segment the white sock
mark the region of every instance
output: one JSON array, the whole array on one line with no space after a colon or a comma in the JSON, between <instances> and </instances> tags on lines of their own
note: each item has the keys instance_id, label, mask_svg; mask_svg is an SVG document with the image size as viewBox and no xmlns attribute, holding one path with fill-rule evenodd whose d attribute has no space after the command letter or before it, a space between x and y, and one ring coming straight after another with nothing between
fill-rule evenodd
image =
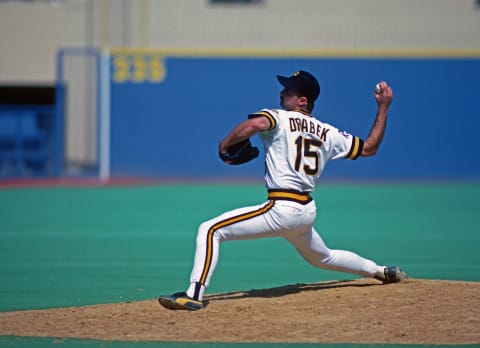
<instances>
[{"instance_id":1,"label":"white sock","mask_svg":"<svg viewBox=\"0 0 480 348\"><path fill-rule=\"evenodd\" d=\"M379 266L375 276L381 279L385 279L385 270L386 266Z\"/></svg>"},{"instance_id":2,"label":"white sock","mask_svg":"<svg viewBox=\"0 0 480 348\"><path fill-rule=\"evenodd\" d=\"M204 293L206 288L205 286L197 282L192 282L189 287L186 293L187 293L188 296L196 300L201 301L203 300Z\"/></svg>"}]
</instances>

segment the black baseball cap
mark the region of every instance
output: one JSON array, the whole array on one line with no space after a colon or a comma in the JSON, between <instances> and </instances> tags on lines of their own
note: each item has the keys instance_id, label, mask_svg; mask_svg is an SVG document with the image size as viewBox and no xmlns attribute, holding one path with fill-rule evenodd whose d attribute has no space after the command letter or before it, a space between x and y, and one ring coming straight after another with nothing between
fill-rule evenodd
<instances>
[{"instance_id":1,"label":"black baseball cap","mask_svg":"<svg viewBox=\"0 0 480 348\"><path fill-rule=\"evenodd\" d=\"M277 75L277 78L281 85L287 89L295 93L299 96L305 96L309 102L314 102L318 97L320 93L320 86L316 78L311 74L305 71L300 70L296 72L292 75L288 77Z\"/></svg>"}]
</instances>

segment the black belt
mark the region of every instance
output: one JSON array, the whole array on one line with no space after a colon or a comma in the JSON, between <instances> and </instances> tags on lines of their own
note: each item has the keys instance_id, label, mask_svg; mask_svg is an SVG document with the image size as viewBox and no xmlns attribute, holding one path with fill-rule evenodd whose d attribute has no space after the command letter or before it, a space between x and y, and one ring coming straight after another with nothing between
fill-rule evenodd
<instances>
[{"instance_id":1,"label":"black belt","mask_svg":"<svg viewBox=\"0 0 480 348\"><path fill-rule=\"evenodd\" d=\"M296 202L302 204L306 204L312 201L313 199L308 192L302 192L293 190L289 190L271 189L273 190L268 190L268 199L273 200L288 200Z\"/></svg>"}]
</instances>

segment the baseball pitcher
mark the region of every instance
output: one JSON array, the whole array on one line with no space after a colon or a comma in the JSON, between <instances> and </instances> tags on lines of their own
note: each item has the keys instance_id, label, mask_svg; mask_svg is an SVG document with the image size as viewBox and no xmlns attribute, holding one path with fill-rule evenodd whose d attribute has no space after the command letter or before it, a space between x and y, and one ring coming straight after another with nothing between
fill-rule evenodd
<instances>
[{"instance_id":1,"label":"baseball pitcher","mask_svg":"<svg viewBox=\"0 0 480 348\"><path fill-rule=\"evenodd\" d=\"M393 97L392 88L384 81L377 84L374 95L377 103L377 113L368 137L364 140L317 119L312 114L314 104L320 93L320 87L315 77L306 71L298 71L289 77L276 76L283 88L280 94L280 103L283 109L263 109L248 116L248 119L236 126L219 144L219 155L224 162L234 165L244 163L258 156L258 149L251 144L250 138L257 133L263 143L266 160L265 182L268 193L267 201L258 205L236 209L204 222L199 226L193 268L190 279L190 285L186 291L159 297L159 303L167 309L199 310L204 307L202 300L217 264L220 243L224 241L272 237L282 237L292 244L307 262L320 268L374 278L385 283L401 282L406 274L397 266L383 266L349 251L329 249L315 229L316 206L311 194L315 188L315 184L329 160L342 159L354 160L360 157L372 156L377 152L385 132L388 110Z\"/></svg>"}]
</instances>

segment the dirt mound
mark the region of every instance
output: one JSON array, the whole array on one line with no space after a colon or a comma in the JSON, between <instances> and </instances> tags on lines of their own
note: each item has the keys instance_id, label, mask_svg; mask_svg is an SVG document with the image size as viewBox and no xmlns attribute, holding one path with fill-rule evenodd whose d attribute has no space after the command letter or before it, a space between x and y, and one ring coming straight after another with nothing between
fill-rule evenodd
<instances>
[{"instance_id":1,"label":"dirt mound","mask_svg":"<svg viewBox=\"0 0 480 348\"><path fill-rule=\"evenodd\" d=\"M374 280L360 279L361 280L323 282L311 284L300 284L268 289L212 295L206 297L208 304L205 309L195 312L166 310L153 300L56 309L9 312L0 313L0 335L34 336L115 340L203 342L265 342L328 343L392 343L415 344L469 344L480 343L480 282L466 282L410 279L400 284L383 285Z\"/></svg>"}]
</instances>

